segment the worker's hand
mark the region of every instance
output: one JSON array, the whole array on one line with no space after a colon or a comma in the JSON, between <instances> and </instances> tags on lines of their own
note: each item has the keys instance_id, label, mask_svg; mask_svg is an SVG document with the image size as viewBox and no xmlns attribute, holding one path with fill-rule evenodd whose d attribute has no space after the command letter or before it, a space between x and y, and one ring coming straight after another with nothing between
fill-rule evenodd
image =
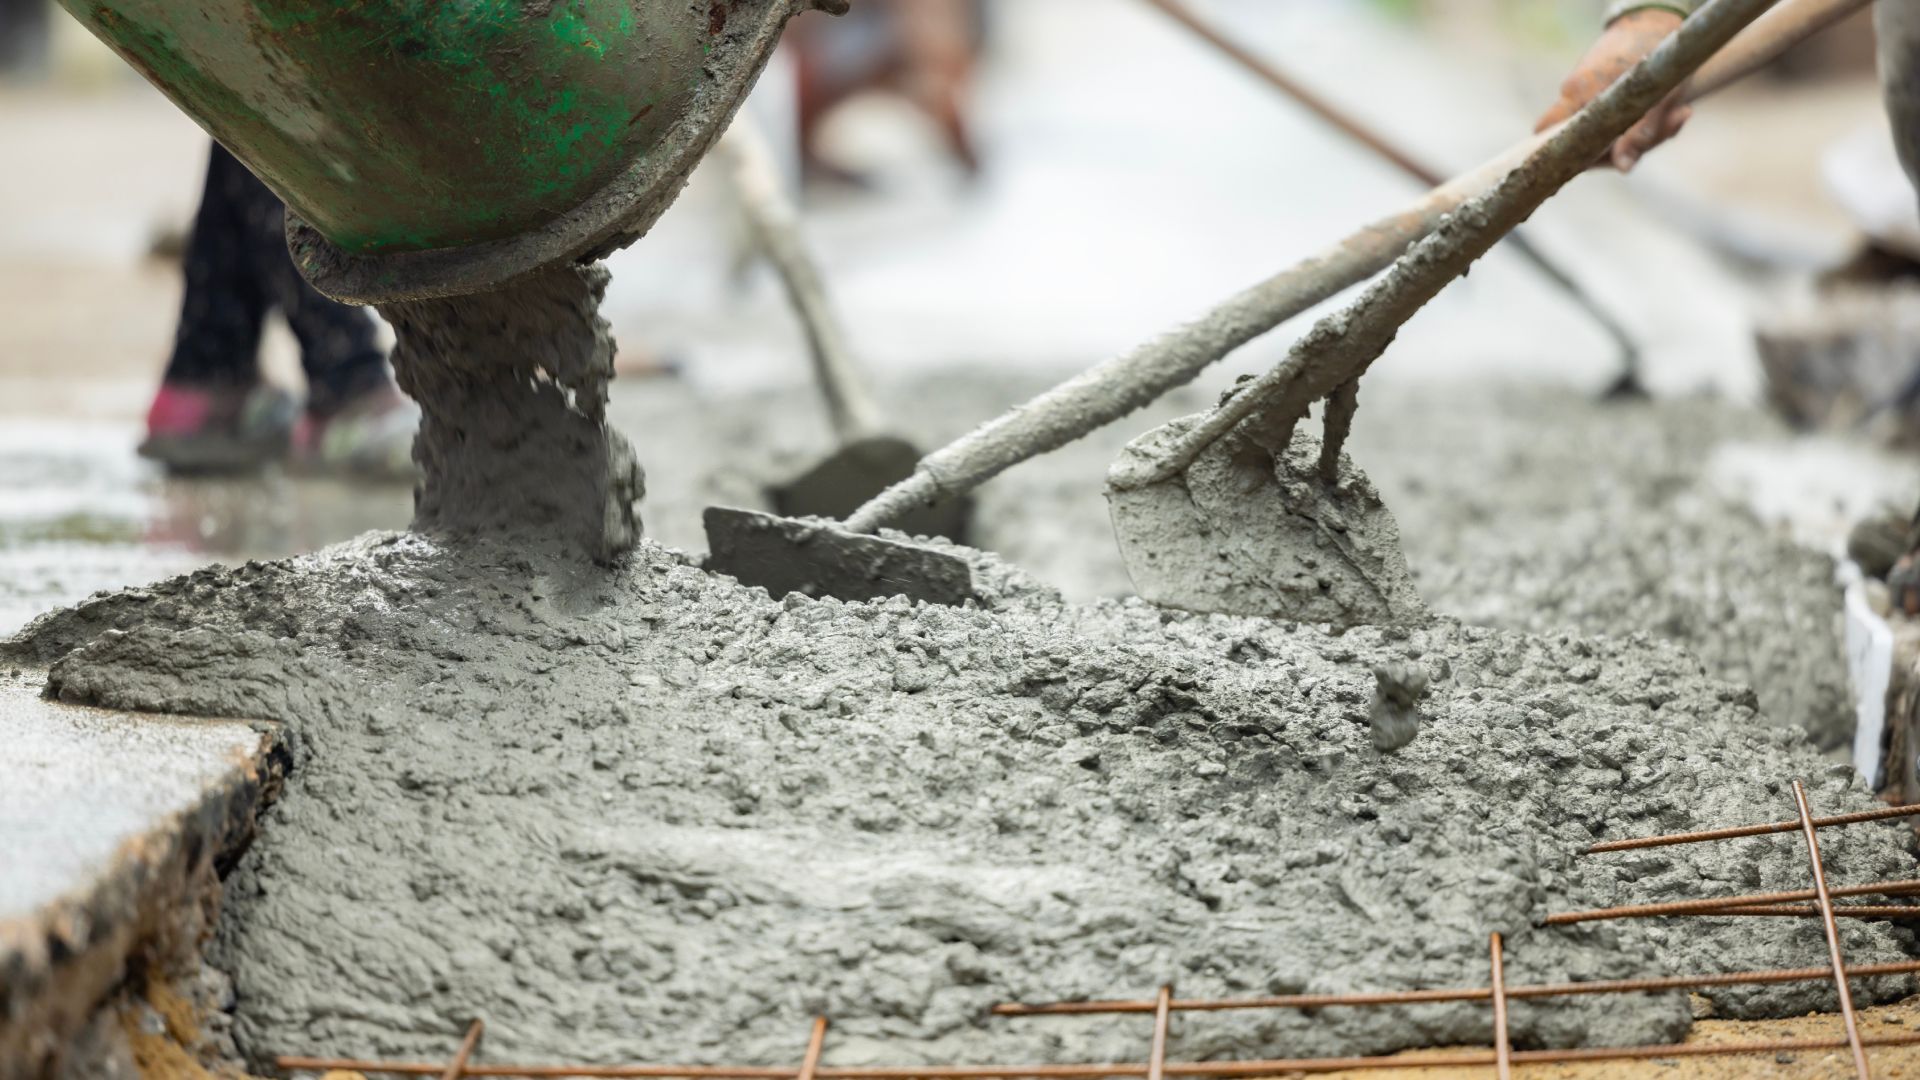
<instances>
[{"instance_id":1,"label":"worker's hand","mask_svg":"<svg viewBox=\"0 0 1920 1080\"><path fill-rule=\"evenodd\" d=\"M1567 119L1637 64L1681 24L1682 16L1662 9L1643 9L1623 15L1611 23L1562 84L1558 100L1539 120L1535 130L1544 130ZM1616 142L1607 159L1622 172L1630 171L1646 152L1677 134L1691 114L1691 108L1683 102L1684 86L1665 99Z\"/></svg>"}]
</instances>

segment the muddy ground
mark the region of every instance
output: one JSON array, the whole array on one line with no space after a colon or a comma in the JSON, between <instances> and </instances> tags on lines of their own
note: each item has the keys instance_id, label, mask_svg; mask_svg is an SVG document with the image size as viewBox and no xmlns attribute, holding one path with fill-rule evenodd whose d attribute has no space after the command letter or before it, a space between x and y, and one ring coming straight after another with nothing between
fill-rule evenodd
<instances>
[{"instance_id":1,"label":"muddy ground","mask_svg":"<svg viewBox=\"0 0 1920 1080\"><path fill-rule=\"evenodd\" d=\"M1142 993L1169 979L1194 994L1478 983L1488 930L1507 932L1514 981L1819 963L1818 931L1796 920L1653 922L1546 931L1531 924L1553 909L1805 884L1804 858L1787 837L1592 861L1570 855L1591 838L1780 817L1789 775L1809 778L1821 810L1868 805L1870 797L1782 722L1815 716L1842 676L1822 663L1834 607L1825 567L1704 492L1699 475L1716 442L1779 435L1755 416L1699 403L1598 409L1556 392L1370 396L1353 449L1399 511L1416 572L1434 607L1531 633L1442 619L1415 631L1351 631L1165 613L1136 601L1065 602L1040 576L1082 597L1124 589L1093 481L1125 431L1010 474L982 497L981 536L1039 577L983 559L988 604L967 610L777 599L701 572L684 555L650 544L610 573L552 559L537 540L453 545L379 534L301 559L215 570L96 599L38 622L6 649L15 661L52 665L51 688L73 701L272 718L287 723L297 768L231 885L213 961L235 976L239 1043L255 1059L286 1050L432 1056L471 1015L487 1017L491 1052L511 1058L787 1061L809 1014L835 1016L834 1061L1085 1059L1138 1053L1137 1021L985 1021L993 1001ZM650 466L649 528L684 544L709 492L743 501L771 466L804 451L813 402L793 394L704 414L660 384L615 407ZM1432 1006L1393 1015L1207 1017L1178 1040L1179 1056L1346 1053L1485 1040L1482 1009ZM1689 1003L1675 995L1517 1010L1522 1044L1663 1041L1685 1032ZM1432 680L1419 739L1394 755L1374 750L1367 725L1376 663L1418 664ZM1910 873L1907 834L1891 825L1838 832L1826 848L1835 879L1856 882ZM1806 986L1720 992L1721 1014L1789 1014L1830 1005L1831 991ZM1853 922L1845 938L1856 963L1908 955L1907 931ZM923 415L978 416L963 382L919 387ZM741 464L707 477L671 466L712 450ZM1900 997L1910 979L1864 984L1863 998ZM1817 674L1791 678L1778 668L1791 655ZM1716 676L1756 675L1762 694Z\"/></svg>"}]
</instances>

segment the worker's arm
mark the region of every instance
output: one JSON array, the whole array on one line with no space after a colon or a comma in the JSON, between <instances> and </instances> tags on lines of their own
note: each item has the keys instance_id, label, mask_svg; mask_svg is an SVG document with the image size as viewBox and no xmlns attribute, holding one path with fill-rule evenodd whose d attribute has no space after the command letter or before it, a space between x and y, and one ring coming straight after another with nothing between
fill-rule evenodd
<instances>
[{"instance_id":1,"label":"worker's arm","mask_svg":"<svg viewBox=\"0 0 1920 1080\"><path fill-rule=\"evenodd\" d=\"M1634 66L1679 26L1701 0L1674 0L1670 2L1636 2L1631 0L1613 5L1604 32L1561 85L1559 98L1540 120L1536 130L1542 130L1568 118ZM1647 151L1677 134L1692 112L1682 100L1682 90L1677 90L1616 142L1608 158L1619 171L1628 172Z\"/></svg>"}]
</instances>

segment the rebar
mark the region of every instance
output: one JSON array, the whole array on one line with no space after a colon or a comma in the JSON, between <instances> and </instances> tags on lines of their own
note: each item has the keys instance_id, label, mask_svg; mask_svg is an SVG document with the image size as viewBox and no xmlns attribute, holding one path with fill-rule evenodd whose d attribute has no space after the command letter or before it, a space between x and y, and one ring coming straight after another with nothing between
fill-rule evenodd
<instances>
[{"instance_id":1,"label":"rebar","mask_svg":"<svg viewBox=\"0 0 1920 1080\"><path fill-rule=\"evenodd\" d=\"M1493 1009L1493 1031L1496 1074L1499 1080L1511 1080L1511 1050L1508 1034L1507 1000L1504 983L1502 940L1500 932L1491 932L1489 939L1491 994Z\"/></svg>"},{"instance_id":2,"label":"rebar","mask_svg":"<svg viewBox=\"0 0 1920 1080\"><path fill-rule=\"evenodd\" d=\"M1664 976L1635 979L1595 980L1568 983L1512 986L1505 988L1508 1000L1543 997L1652 992L1734 985L1759 985L1827 979L1831 974L1825 966L1792 969ZM1217 1011L1288 1008L1308 1009L1329 1007L1467 1002L1491 999L1490 987L1335 994L1312 994L1220 999L1173 999L1170 1011ZM1152 1000L1103 1000L1036 1004L1008 1003L993 1007L993 1015L1016 1017L1116 1014L1153 1012L1157 1004ZM1902 961L1849 968L1854 977L1920 974L1920 961Z\"/></svg>"},{"instance_id":3,"label":"rebar","mask_svg":"<svg viewBox=\"0 0 1920 1080\"><path fill-rule=\"evenodd\" d=\"M1712 914L1723 913L1723 909L1814 900L1819 896L1817 889L1804 889L1751 894L1557 913L1546 916L1541 924L1550 926L1617 918ZM1841 897L1881 894L1888 895L1920 895L1920 881L1906 879L1832 888L1830 896Z\"/></svg>"},{"instance_id":4,"label":"rebar","mask_svg":"<svg viewBox=\"0 0 1920 1080\"><path fill-rule=\"evenodd\" d=\"M1172 986L1168 984L1161 987L1156 998L1153 1030L1146 1076L1148 1080L1164 1080L1166 1064L1166 1055L1170 1026Z\"/></svg>"},{"instance_id":5,"label":"rebar","mask_svg":"<svg viewBox=\"0 0 1920 1080\"><path fill-rule=\"evenodd\" d=\"M1594 844L1585 849L1585 854L1616 852L1798 831L1802 824L1797 819L1770 823L1609 841ZM1895 806L1814 819L1814 825L1819 828L1834 827L1909 816L1920 816L1920 803Z\"/></svg>"},{"instance_id":6,"label":"rebar","mask_svg":"<svg viewBox=\"0 0 1920 1080\"><path fill-rule=\"evenodd\" d=\"M455 1054L441 1075L441 1080L460 1080L464 1077L470 1075L467 1070L468 1062L484 1031L484 1022L477 1018L471 1022L463 1039Z\"/></svg>"},{"instance_id":7,"label":"rebar","mask_svg":"<svg viewBox=\"0 0 1920 1080\"><path fill-rule=\"evenodd\" d=\"M815 1080L824 1047L824 1041L829 1022L826 1016L819 1016L814 1019L805 1053L795 1080Z\"/></svg>"},{"instance_id":8,"label":"rebar","mask_svg":"<svg viewBox=\"0 0 1920 1080\"><path fill-rule=\"evenodd\" d=\"M1816 831L1801 781L1792 781L1792 791L1800 818L1812 875L1823 922L1840 1009L1859 1080L1870 1080L1870 1071L1864 1049L1861 1043L1830 893L1827 886Z\"/></svg>"},{"instance_id":9,"label":"rebar","mask_svg":"<svg viewBox=\"0 0 1920 1080\"><path fill-rule=\"evenodd\" d=\"M1835 917L1887 919L1920 918L1920 906L1874 905L1836 905L1832 911ZM1740 916L1774 916L1815 917L1821 915L1820 908L1810 905L1782 905L1778 906L1738 906L1703 913L1705 917Z\"/></svg>"}]
</instances>

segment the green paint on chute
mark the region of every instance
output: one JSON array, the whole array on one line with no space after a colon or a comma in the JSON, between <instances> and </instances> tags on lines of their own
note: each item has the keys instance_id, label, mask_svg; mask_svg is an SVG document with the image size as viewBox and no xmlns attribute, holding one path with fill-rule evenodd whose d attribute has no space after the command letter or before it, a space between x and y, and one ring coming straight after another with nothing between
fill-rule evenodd
<instances>
[{"instance_id":1,"label":"green paint on chute","mask_svg":"<svg viewBox=\"0 0 1920 1080\"><path fill-rule=\"evenodd\" d=\"M708 54L705 10L680 0L300 0L61 0L66 7L253 168L303 218L345 251L371 253L463 246L515 236L572 209L648 153L692 105Z\"/></svg>"}]
</instances>

